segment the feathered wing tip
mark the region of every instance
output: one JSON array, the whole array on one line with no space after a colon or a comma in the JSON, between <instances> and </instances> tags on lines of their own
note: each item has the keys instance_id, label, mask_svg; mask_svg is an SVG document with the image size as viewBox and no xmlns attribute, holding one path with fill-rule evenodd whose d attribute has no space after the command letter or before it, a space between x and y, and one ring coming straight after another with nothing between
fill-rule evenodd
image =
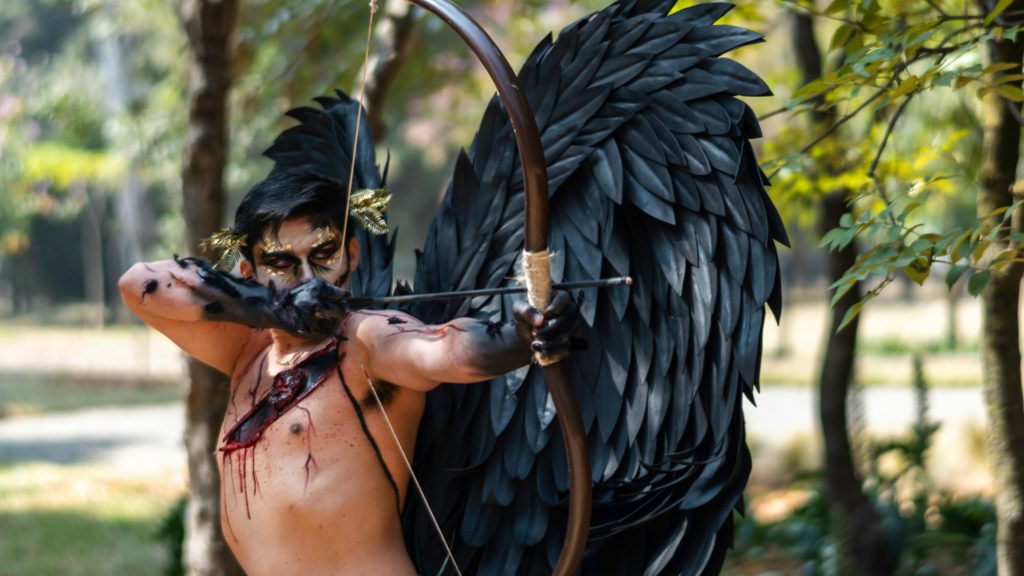
<instances>
[{"instance_id":1,"label":"feathered wing tip","mask_svg":"<svg viewBox=\"0 0 1024 576\"><path fill-rule=\"evenodd\" d=\"M353 189L373 189L381 187L381 179L375 165L374 142L366 117L366 113L359 103L340 90L336 90L337 97L324 96L315 98L321 109L308 106L298 107L290 110L285 114L301 123L283 131L263 154L275 162L273 171L288 170L298 170L347 186L352 159L353 145L358 145L353 185ZM355 137L357 123L359 127L358 144Z\"/></svg>"},{"instance_id":2,"label":"feathered wing tip","mask_svg":"<svg viewBox=\"0 0 1024 576\"><path fill-rule=\"evenodd\" d=\"M337 184L341 195L348 188L353 146L358 146L349 215L365 230L375 235L387 234L388 228L385 214L391 199L391 193L384 187L390 163L389 153L381 176L375 165L374 142L365 118L366 113L359 103L340 90L336 90L337 97L323 96L314 99L322 109L306 106L291 109L285 114L301 123L283 131L263 154L276 162L272 171L295 170L311 174ZM357 124L359 136L356 142Z\"/></svg>"}]
</instances>

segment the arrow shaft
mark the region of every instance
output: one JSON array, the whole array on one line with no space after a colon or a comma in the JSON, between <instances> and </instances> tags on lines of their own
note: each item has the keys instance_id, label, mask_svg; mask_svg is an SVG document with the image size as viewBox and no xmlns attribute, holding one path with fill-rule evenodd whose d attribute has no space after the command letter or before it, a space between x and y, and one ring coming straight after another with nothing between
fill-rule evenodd
<instances>
[{"instance_id":1,"label":"arrow shaft","mask_svg":"<svg viewBox=\"0 0 1024 576\"><path fill-rule=\"evenodd\" d=\"M403 304L432 301L437 301L521 293L526 293L526 288L519 286L508 287L462 291L454 291L381 297L353 297L348 302L349 307L364 307L387 304ZM630 285L632 281L630 277L618 277L589 281L577 281L552 284L552 288L564 290L598 287L605 287L621 285Z\"/></svg>"}]
</instances>

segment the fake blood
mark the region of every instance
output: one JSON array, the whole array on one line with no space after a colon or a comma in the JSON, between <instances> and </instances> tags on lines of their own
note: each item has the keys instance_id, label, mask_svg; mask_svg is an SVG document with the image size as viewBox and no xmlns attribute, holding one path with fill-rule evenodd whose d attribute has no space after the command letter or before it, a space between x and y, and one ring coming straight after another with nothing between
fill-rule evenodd
<instances>
[{"instance_id":1,"label":"fake blood","mask_svg":"<svg viewBox=\"0 0 1024 576\"><path fill-rule=\"evenodd\" d=\"M244 498L247 518L251 518L249 499L249 479L253 484L252 495L260 493L259 481L256 471L256 445L266 429L292 408L303 410L307 417L307 457L305 467L307 488L310 473L317 465L312 453L313 420L308 409L297 405L323 382L332 369L340 362L340 356L335 346L329 346L305 359L301 365L277 374L269 389L259 400L255 398L262 378L266 357L261 360L259 373L256 383L249 392L253 405L232 427L224 436L221 447L224 478L238 479L237 490Z\"/></svg>"}]
</instances>

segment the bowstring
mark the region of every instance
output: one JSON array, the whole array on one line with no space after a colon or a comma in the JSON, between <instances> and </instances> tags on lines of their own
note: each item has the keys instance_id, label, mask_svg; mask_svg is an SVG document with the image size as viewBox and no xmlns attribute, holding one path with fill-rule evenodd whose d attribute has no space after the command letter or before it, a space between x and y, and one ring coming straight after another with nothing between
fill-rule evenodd
<instances>
[{"instance_id":1,"label":"bowstring","mask_svg":"<svg viewBox=\"0 0 1024 576\"><path fill-rule=\"evenodd\" d=\"M447 557L446 563L450 561L454 570L458 576L463 576L447 541L443 534L443 531L433 511L428 502L424 491L402 446L399 438L386 411L384 404L380 397L356 346L352 346L353 354L366 376L369 389L377 406L381 412L387 427L398 448L403 461L410 474L410 478L415 487L442 544L445 549Z\"/></svg>"},{"instance_id":2,"label":"bowstring","mask_svg":"<svg viewBox=\"0 0 1024 576\"><path fill-rule=\"evenodd\" d=\"M457 575L462 576L461 571L433 510L428 501L416 474L382 401L356 346L351 346L355 357L366 376L369 389L389 431L426 511L445 550L447 557ZM379 8L378 0L370 0L366 44L365 44L360 87L357 97L357 116L345 205L342 238L346 238L349 217L348 213L353 186L361 123L363 112L363 99L365 92L374 21L374 17Z\"/></svg>"},{"instance_id":3,"label":"bowstring","mask_svg":"<svg viewBox=\"0 0 1024 576\"><path fill-rule=\"evenodd\" d=\"M357 106L357 114L354 139L352 150L349 176L343 214L342 241L345 242L349 219L350 200L353 189L354 177L360 133L361 122L363 114L363 99L365 92L370 51L374 22L374 17L379 8L378 0L370 0L367 33L362 68L360 88L356 98Z\"/></svg>"}]
</instances>

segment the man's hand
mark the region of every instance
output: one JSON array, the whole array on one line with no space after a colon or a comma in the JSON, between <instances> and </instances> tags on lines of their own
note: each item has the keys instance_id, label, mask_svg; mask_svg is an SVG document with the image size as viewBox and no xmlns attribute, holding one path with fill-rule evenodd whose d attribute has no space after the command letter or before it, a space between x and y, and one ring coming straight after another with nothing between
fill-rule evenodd
<instances>
[{"instance_id":1,"label":"man's hand","mask_svg":"<svg viewBox=\"0 0 1024 576\"><path fill-rule=\"evenodd\" d=\"M194 270L201 282L197 285L190 285L191 292L203 303L206 316L211 320L225 321L257 328L268 328L281 329L303 337L335 335L338 327L337 312L347 312L345 300L351 295L348 291L334 286L319 278L315 278L296 287L276 290L273 285L264 286L253 281L235 277L212 267L204 259L189 257L175 260L182 269Z\"/></svg>"},{"instance_id":2,"label":"man's hand","mask_svg":"<svg viewBox=\"0 0 1024 576\"><path fill-rule=\"evenodd\" d=\"M300 336L316 335L333 335L337 332L338 321L336 315L332 317L324 314L328 312L345 312L344 300L351 296L349 291L334 286L319 278L315 278L296 287L275 292L274 296L273 309L283 328Z\"/></svg>"},{"instance_id":3,"label":"man's hand","mask_svg":"<svg viewBox=\"0 0 1024 576\"><path fill-rule=\"evenodd\" d=\"M567 291L557 291L546 309L542 312L523 301L517 303L514 308L514 316L516 320L516 330L519 338L530 345L531 349L547 361L556 362L562 360L571 350L585 347L585 341L574 337L581 326L582 320L575 302Z\"/></svg>"}]
</instances>

